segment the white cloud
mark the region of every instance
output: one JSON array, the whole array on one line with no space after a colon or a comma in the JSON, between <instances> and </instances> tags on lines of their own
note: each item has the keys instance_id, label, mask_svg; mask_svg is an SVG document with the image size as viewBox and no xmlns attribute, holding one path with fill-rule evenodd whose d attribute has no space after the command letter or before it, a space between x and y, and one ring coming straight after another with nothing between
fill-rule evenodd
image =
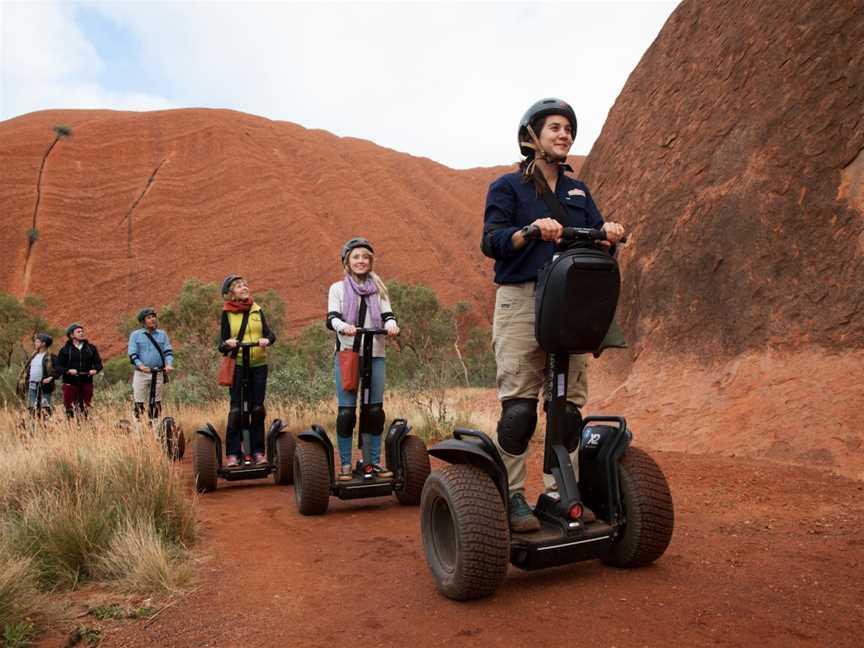
<instances>
[{"instance_id":1,"label":"white cloud","mask_svg":"<svg viewBox=\"0 0 864 648\"><path fill-rule=\"evenodd\" d=\"M83 80L66 97L86 102L88 89L99 102L117 101L116 108L155 105L226 107L357 137L459 167L507 163L516 159L515 129L522 112L540 96L560 96L575 105L581 126L573 152L587 153L626 78L671 11L673 3L481 4L370 4L212 3L111 3L87 5L87 9L110 18L132 36L135 62L148 70L149 85L139 87L140 97L106 87L100 95L87 71L104 63L79 31L65 39L65 51L81 61L70 79ZM23 100L0 102L0 114L11 117ZM29 103L44 100L46 93L31 93Z\"/></svg>"},{"instance_id":2,"label":"white cloud","mask_svg":"<svg viewBox=\"0 0 864 648\"><path fill-rule=\"evenodd\" d=\"M163 97L143 92L117 92L104 87L97 81L105 70L105 63L77 25L73 6L65 4L47 3L0 3L0 117L4 118L39 110L55 108L108 108L124 110L147 110L173 107L173 103Z\"/></svg>"}]
</instances>

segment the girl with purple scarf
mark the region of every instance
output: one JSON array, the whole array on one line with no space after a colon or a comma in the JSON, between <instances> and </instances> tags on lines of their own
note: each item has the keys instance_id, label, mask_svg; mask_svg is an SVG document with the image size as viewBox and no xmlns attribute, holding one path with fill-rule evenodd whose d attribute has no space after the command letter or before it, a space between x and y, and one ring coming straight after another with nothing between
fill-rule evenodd
<instances>
[{"instance_id":1,"label":"girl with purple scarf","mask_svg":"<svg viewBox=\"0 0 864 648\"><path fill-rule=\"evenodd\" d=\"M337 333L336 351L354 348L354 339L357 328L384 328L390 336L396 336L399 332L395 316L392 312L386 288L377 274L373 272L374 252L371 244L366 238L351 238L342 248L341 259L345 274L344 279L331 285L329 289L327 327ZM364 434L362 441L363 451L362 464L358 464L366 478L390 478L393 474L380 466L381 440L385 423L383 400L385 377L385 345L381 336L376 336L373 343L372 362L372 376L369 404L369 433ZM334 352L334 373L338 404L336 427L341 468L338 477L340 481L352 480L352 446L353 432L356 421L356 393L343 390L338 356ZM364 321L358 321L362 312Z\"/></svg>"}]
</instances>

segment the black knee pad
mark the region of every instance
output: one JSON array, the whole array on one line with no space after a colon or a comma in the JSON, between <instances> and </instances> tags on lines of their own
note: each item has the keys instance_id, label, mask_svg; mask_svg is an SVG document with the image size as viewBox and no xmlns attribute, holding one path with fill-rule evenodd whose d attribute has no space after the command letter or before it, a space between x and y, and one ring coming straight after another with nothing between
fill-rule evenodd
<instances>
[{"instance_id":1,"label":"black knee pad","mask_svg":"<svg viewBox=\"0 0 864 648\"><path fill-rule=\"evenodd\" d=\"M239 408L230 408L228 415L228 426L232 429L239 432L241 423L241 413Z\"/></svg>"},{"instance_id":2,"label":"black knee pad","mask_svg":"<svg viewBox=\"0 0 864 648\"><path fill-rule=\"evenodd\" d=\"M380 436L383 432L386 419L382 404L378 403L379 404L372 404L368 406L368 416L367 420L368 428L367 432L376 436Z\"/></svg>"},{"instance_id":3,"label":"black knee pad","mask_svg":"<svg viewBox=\"0 0 864 648\"><path fill-rule=\"evenodd\" d=\"M353 432L356 421L356 415L355 408L351 407L339 407L336 424L336 431L338 436L345 438L350 438L353 436Z\"/></svg>"},{"instance_id":4,"label":"black knee pad","mask_svg":"<svg viewBox=\"0 0 864 648\"><path fill-rule=\"evenodd\" d=\"M498 443L507 453L516 455L523 454L527 449L529 442L535 431L537 422L537 399L518 398L502 401L502 413L497 426Z\"/></svg>"},{"instance_id":5,"label":"black knee pad","mask_svg":"<svg viewBox=\"0 0 864 648\"><path fill-rule=\"evenodd\" d=\"M581 438L582 426L582 417L580 408L568 400L565 405L565 419L566 423L565 432L564 445L568 452L572 452L579 448Z\"/></svg>"},{"instance_id":6,"label":"black knee pad","mask_svg":"<svg viewBox=\"0 0 864 648\"><path fill-rule=\"evenodd\" d=\"M266 409L262 404L261 406L257 406L252 409L251 417L252 425L255 425L259 423L263 425L266 415Z\"/></svg>"}]
</instances>

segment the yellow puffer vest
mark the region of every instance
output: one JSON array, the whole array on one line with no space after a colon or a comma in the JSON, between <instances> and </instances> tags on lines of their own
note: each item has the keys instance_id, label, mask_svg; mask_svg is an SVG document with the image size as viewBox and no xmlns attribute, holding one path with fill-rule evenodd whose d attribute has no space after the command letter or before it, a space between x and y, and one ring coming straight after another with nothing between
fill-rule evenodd
<instances>
[{"instance_id":1,"label":"yellow puffer vest","mask_svg":"<svg viewBox=\"0 0 864 648\"><path fill-rule=\"evenodd\" d=\"M257 303L253 303L249 313L249 317L243 339L239 342L256 342L263 337L263 328L261 316L261 308ZM239 333L243 317L243 312L226 312L230 328L231 336L236 338ZM256 347L251 350L250 361L250 366L254 367L266 365L266 350L260 347ZM237 364L243 365L243 354L241 349L237 356Z\"/></svg>"}]
</instances>

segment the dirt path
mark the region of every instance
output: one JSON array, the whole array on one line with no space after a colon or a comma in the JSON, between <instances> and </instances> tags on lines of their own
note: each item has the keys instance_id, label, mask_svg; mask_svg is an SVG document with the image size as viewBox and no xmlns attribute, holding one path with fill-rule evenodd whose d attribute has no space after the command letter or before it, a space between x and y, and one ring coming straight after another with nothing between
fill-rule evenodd
<instances>
[{"instance_id":1,"label":"dirt path","mask_svg":"<svg viewBox=\"0 0 864 648\"><path fill-rule=\"evenodd\" d=\"M205 557L198 570L199 588L146 627L141 621L109 630L103 646L344 646L368 642L376 646L547 646L559 641L608 646L702 645L817 646L859 646L864 636L864 483L809 470L770 463L678 453L654 453L669 479L676 505L676 530L670 549L655 566L624 572L593 561L531 574L512 569L504 585L493 598L469 604L452 602L437 594L422 553L417 508L403 508L392 498L347 503L332 499L328 515L306 519L297 513L291 488L262 481L225 485L201 499L202 539L195 553ZM537 446L530 476L537 478L541 448Z\"/></svg>"}]
</instances>

